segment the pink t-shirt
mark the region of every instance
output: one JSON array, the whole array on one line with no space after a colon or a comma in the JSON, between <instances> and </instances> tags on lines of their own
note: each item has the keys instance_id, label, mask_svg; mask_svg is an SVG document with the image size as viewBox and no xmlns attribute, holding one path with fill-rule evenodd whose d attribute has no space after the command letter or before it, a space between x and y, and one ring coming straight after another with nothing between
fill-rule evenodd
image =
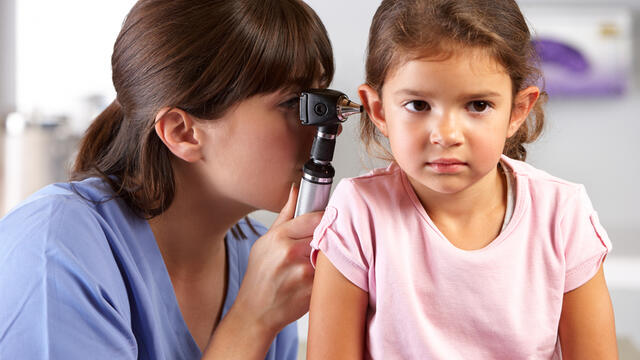
<instances>
[{"instance_id":1,"label":"pink t-shirt","mask_svg":"<svg viewBox=\"0 0 640 360\"><path fill-rule=\"evenodd\" d=\"M525 163L504 157L503 161L515 176L516 199L512 218L497 238L484 248L471 251L462 250L452 245L435 226L423 208L402 170L395 164L360 177L343 180L336 188L323 218L314 235L311 258L314 265L318 250L322 251L339 271L354 284L370 294L366 323L366 358L383 359L546 359L561 357L557 332L564 293L579 287L594 276L611 247L610 240L601 225L583 186L558 179Z\"/></svg>"}]
</instances>

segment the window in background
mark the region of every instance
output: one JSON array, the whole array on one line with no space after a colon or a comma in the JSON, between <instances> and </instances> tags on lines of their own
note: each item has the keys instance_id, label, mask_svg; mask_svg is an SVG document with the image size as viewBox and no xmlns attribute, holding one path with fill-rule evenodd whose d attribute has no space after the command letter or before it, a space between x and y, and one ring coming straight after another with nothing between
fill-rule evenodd
<instances>
[{"instance_id":1,"label":"window in background","mask_svg":"<svg viewBox=\"0 0 640 360\"><path fill-rule=\"evenodd\" d=\"M6 131L0 135L0 216L36 190L49 183L67 180L70 166L79 137L91 121L116 96L111 81L111 58L112 48L123 21L134 0L113 0L106 2L75 0L48 1L36 0L15 0L15 19L11 18L12 14L2 14L6 21L15 20L15 94L11 94L18 111L7 116Z\"/></svg>"},{"instance_id":2,"label":"window in background","mask_svg":"<svg viewBox=\"0 0 640 360\"><path fill-rule=\"evenodd\" d=\"M115 95L111 81L111 68L110 61L112 49L123 20L129 9L136 2L132 0L114 0L103 2L76 0L49 1L33 0L21 0L16 2L16 68L16 99L18 111L38 122L51 117L64 116L69 119L71 127L76 131L82 131L88 123L87 105L93 106L98 98L104 98L103 102L110 102Z\"/></svg>"}]
</instances>

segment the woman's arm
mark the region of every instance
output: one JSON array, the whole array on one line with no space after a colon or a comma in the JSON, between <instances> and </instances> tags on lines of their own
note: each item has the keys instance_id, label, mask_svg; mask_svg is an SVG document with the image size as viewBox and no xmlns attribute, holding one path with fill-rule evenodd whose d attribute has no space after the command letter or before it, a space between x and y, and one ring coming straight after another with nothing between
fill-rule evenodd
<instances>
[{"instance_id":1,"label":"woman's arm","mask_svg":"<svg viewBox=\"0 0 640 360\"><path fill-rule=\"evenodd\" d=\"M618 359L613 309L602 269L602 265L595 276L585 284L569 292L564 295L563 304L559 327L559 333L563 359L596 359L600 360L609 359Z\"/></svg>"},{"instance_id":2,"label":"woman's arm","mask_svg":"<svg viewBox=\"0 0 640 360\"><path fill-rule=\"evenodd\" d=\"M368 301L368 294L344 277L320 251L317 258L316 270L310 307L310 319L307 354L307 359L362 359L364 350L365 326Z\"/></svg>"}]
</instances>

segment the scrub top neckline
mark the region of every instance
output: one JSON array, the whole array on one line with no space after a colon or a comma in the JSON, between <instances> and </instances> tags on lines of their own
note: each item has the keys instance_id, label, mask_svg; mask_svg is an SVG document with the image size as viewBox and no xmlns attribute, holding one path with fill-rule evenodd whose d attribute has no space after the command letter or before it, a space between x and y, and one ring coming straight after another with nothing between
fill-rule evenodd
<instances>
[{"instance_id":1,"label":"scrub top neckline","mask_svg":"<svg viewBox=\"0 0 640 360\"><path fill-rule=\"evenodd\" d=\"M163 294L169 294L163 297L162 302L166 309L168 314L173 318L174 330L179 339L183 334L188 334L188 344L189 349L192 353L197 354L198 358L202 357L202 352L190 331L182 314L169 273L154 235L149 224L145 221L148 241L144 242L145 249L142 253L152 267L152 273L156 284ZM239 289L240 277L238 266L238 254L233 243L237 241L229 231L225 237L225 247L227 259L227 270L228 274L226 287L220 322L228 312Z\"/></svg>"}]
</instances>

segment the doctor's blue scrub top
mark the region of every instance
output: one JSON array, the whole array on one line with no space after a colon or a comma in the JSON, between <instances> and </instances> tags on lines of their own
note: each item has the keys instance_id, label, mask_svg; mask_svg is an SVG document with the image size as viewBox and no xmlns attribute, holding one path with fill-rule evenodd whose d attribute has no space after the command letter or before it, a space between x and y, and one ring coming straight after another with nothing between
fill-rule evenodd
<instances>
[{"instance_id":1,"label":"doctor's blue scrub top","mask_svg":"<svg viewBox=\"0 0 640 360\"><path fill-rule=\"evenodd\" d=\"M50 185L36 193L0 221L0 359L156 359L199 359L201 354L184 321L163 259L147 221L137 216L119 199L110 199L112 192L101 179L93 178L79 182ZM250 248L257 238L243 220L240 226L249 239L237 239L229 232L226 238L229 278L222 316L228 312L236 297L247 266ZM297 359L297 326L292 322L277 335L267 354L268 360ZM256 224L256 229L263 234L267 229Z\"/></svg>"}]
</instances>

